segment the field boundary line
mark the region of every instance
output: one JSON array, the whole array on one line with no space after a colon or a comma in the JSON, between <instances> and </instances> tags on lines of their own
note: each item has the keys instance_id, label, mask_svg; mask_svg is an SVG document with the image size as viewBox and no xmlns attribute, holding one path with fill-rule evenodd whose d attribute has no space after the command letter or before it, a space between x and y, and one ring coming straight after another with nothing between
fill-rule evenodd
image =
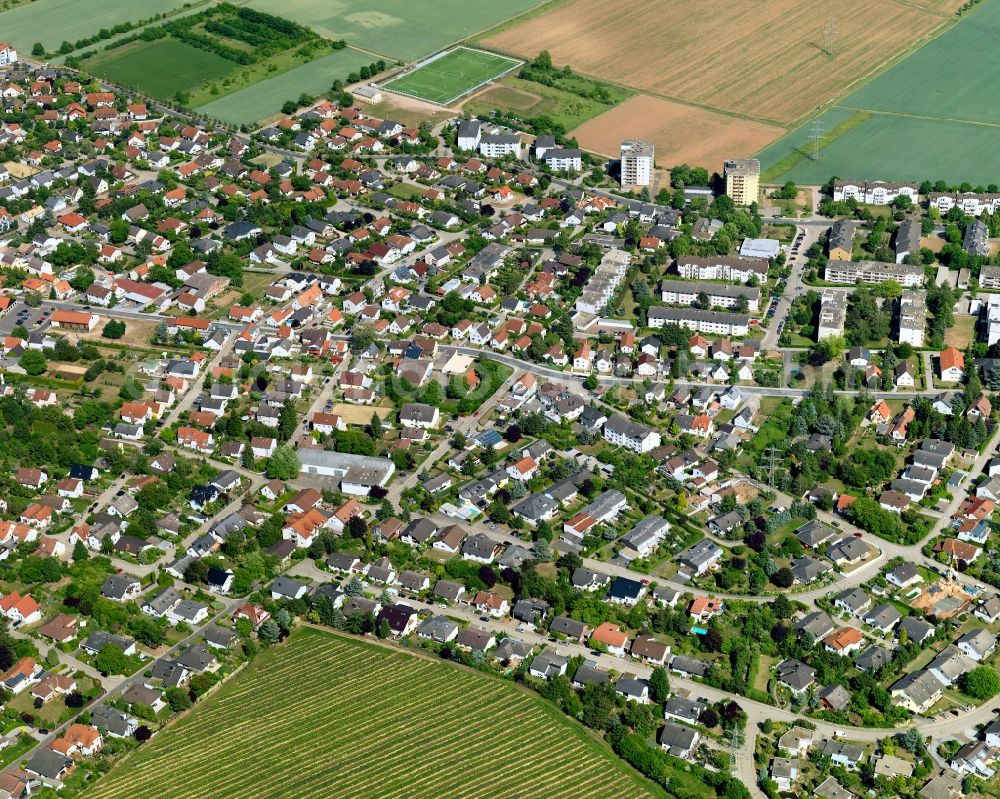
<instances>
[{"instance_id":1,"label":"field boundary line","mask_svg":"<svg viewBox=\"0 0 1000 799\"><path fill-rule=\"evenodd\" d=\"M832 107L851 111L866 112L876 115L890 116L929 121L971 125L1000 128L1000 121L996 122L963 119L961 118L937 116L876 109L858 107L838 104Z\"/></svg>"},{"instance_id":2,"label":"field boundary line","mask_svg":"<svg viewBox=\"0 0 1000 799\"><path fill-rule=\"evenodd\" d=\"M791 129L789 124L776 120L723 109L706 104L673 96L656 90L639 88L627 85L574 68L573 74L629 93L629 97L621 102L625 102L632 97L640 95L646 95L678 104L726 116L731 118L754 122L780 128L789 133ZM477 44L475 48L504 57L518 59L523 63L527 63L523 56L491 45L481 45ZM619 103L609 107L608 111L614 108Z\"/></svg>"},{"instance_id":3,"label":"field boundary line","mask_svg":"<svg viewBox=\"0 0 1000 799\"><path fill-rule=\"evenodd\" d=\"M771 182L790 171L803 161L811 158L799 145L790 147L788 154L763 171L760 177L762 182ZM818 142L818 149L821 150L870 118L872 114L863 110L859 110L854 114L840 122L824 135Z\"/></svg>"}]
</instances>

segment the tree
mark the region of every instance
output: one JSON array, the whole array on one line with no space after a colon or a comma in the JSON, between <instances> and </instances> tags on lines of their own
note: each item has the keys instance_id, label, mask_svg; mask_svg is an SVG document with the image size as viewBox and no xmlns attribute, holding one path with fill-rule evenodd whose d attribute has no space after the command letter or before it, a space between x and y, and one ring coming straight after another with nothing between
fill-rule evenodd
<instances>
[{"instance_id":1,"label":"tree","mask_svg":"<svg viewBox=\"0 0 1000 799\"><path fill-rule=\"evenodd\" d=\"M520 441L522 437L522 431L519 425L513 422L506 430L504 434L504 438L511 443L516 443Z\"/></svg>"},{"instance_id":2,"label":"tree","mask_svg":"<svg viewBox=\"0 0 1000 799\"><path fill-rule=\"evenodd\" d=\"M207 581L208 573L208 566L202 559L194 559L187 567L184 573L184 578L186 582L196 585Z\"/></svg>"},{"instance_id":3,"label":"tree","mask_svg":"<svg viewBox=\"0 0 1000 799\"><path fill-rule=\"evenodd\" d=\"M669 677L666 669L660 666L655 666L651 674L649 680L651 694L654 701L658 703L663 703L669 697L670 691Z\"/></svg>"},{"instance_id":4,"label":"tree","mask_svg":"<svg viewBox=\"0 0 1000 799\"><path fill-rule=\"evenodd\" d=\"M148 726L144 725L139 725L133 733L134 739L141 743L147 741L152 737L152 733Z\"/></svg>"},{"instance_id":5,"label":"tree","mask_svg":"<svg viewBox=\"0 0 1000 799\"><path fill-rule=\"evenodd\" d=\"M33 376L39 376L47 370L47 362L45 357L40 350L36 350L30 349L21 356L19 363L26 373Z\"/></svg>"},{"instance_id":6,"label":"tree","mask_svg":"<svg viewBox=\"0 0 1000 799\"><path fill-rule=\"evenodd\" d=\"M384 430L381 418L378 413L373 412L368 428L369 435L375 440L377 441L382 439L384 435Z\"/></svg>"},{"instance_id":7,"label":"tree","mask_svg":"<svg viewBox=\"0 0 1000 799\"><path fill-rule=\"evenodd\" d=\"M296 478L300 474L301 464L295 451L290 445L283 445L276 448L275 453L267 460L267 473L269 477L286 480Z\"/></svg>"},{"instance_id":8,"label":"tree","mask_svg":"<svg viewBox=\"0 0 1000 799\"><path fill-rule=\"evenodd\" d=\"M712 707L706 707L701 713L698 720L704 726L710 729L718 725L719 721L719 715Z\"/></svg>"},{"instance_id":9,"label":"tree","mask_svg":"<svg viewBox=\"0 0 1000 799\"><path fill-rule=\"evenodd\" d=\"M86 701L85 697L79 690L74 690L67 695L65 699L65 703L68 708L75 709L83 707Z\"/></svg>"},{"instance_id":10,"label":"tree","mask_svg":"<svg viewBox=\"0 0 1000 799\"><path fill-rule=\"evenodd\" d=\"M132 671L132 661L120 648L112 644L105 644L95 658L93 664L96 669L106 676L115 674L126 675Z\"/></svg>"},{"instance_id":11,"label":"tree","mask_svg":"<svg viewBox=\"0 0 1000 799\"><path fill-rule=\"evenodd\" d=\"M780 588L790 588L794 581L794 575L789 567L782 567L775 572L770 578L771 582L776 586Z\"/></svg>"},{"instance_id":12,"label":"tree","mask_svg":"<svg viewBox=\"0 0 1000 799\"><path fill-rule=\"evenodd\" d=\"M988 700L1000 692L1000 672L990 666L980 665L963 675L961 682L963 691L970 696L979 700Z\"/></svg>"},{"instance_id":13,"label":"tree","mask_svg":"<svg viewBox=\"0 0 1000 799\"><path fill-rule=\"evenodd\" d=\"M124 322L117 320L109 320L102 329L102 337L109 339L116 340L122 338L126 331L126 326Z\"/></svg>"},{"instance_id":14,"label":"tree","mask_svg":"<svg viewBox=\"0 0 1000 799\"><path fill-rule=\"evenodd\" d=\"M599 385L599 381L594 373L589 374L584 382L584 386L587 390L592 391L596 390Z\"/></svg>"},{"instance_id":15,"label":"tree","mask_svg":"<svg viewBox=\"0 0 1000 799\"><path fill-rule=\"evenodd\" d=\"M32 47L31 54L36 57L45 55L45 49L41 42L35 42Z\"/></svg>"},{"instance_id":16,"label":"tree","mask_svg":"<svg viewBox=\"0 0 1000 799\"><path fill-rule=\"evenodd\" d=\"M188 709L192 706L192 701L188 692L182 688L176 687L172 687L165 690L165 696L168 704L173 712L178 713Z\"/></svg>"},{"instance_id":17,"label":"tree","mask_svg":"<svg viewBox=\"0 0 1000 799\"><path fill-rule=\"evenodd\" d=\"M258 630L258 636L263 643L267 644L272 644L277 642L281 634L280 628L274 619L268 619L261 624Z\"/></svg>"}]
</instances>

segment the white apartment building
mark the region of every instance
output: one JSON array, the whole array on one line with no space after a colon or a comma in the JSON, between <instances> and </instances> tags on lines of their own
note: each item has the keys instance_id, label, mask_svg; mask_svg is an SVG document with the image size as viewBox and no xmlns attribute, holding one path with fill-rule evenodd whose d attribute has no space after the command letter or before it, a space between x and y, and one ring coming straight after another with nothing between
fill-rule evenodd
<instances>
[{"instance_id":1,"label":"white apartment building","mask_svg":"<svg viewBox=\"0 0 1000 799\"><path fill-rule=\"evenodd\" d=\"M622 280L625 276L632 260L628 253L620 250L612 250L605 254L575 303L575 309L580 312L598 315L614 294Z\"/></svg>"},{"instance_id":2,"label":"white apartment building","mask_svg":"<svg viewBox=\"0 0 1000 799\"><path fill-rule=\"evenodd\" d=\"M649 308L648 317L648 326L658 328L672 323L696 332L733 336L747 336L749 331L749 319L748 315L696 309L668 308L657 306Z\"/></svg>"},{"instance_id":3,"label":"white apartment building","mask_svg":"<svg viewBox=\"0 0 1000 799\"><path fill-rule=\"evenodd\" d=\"M1000 194L964 192L962 193L933 193L928 196L929 205L938 209L943 215L956 206L965 214L978 217L985 211L994 214L1000 206Z\"/></svg>"},{"instance_id":4,"label":"white apartment building","mask_svg":"<svg viewBox=\"0 0 1000 799\"><path fill-rule=\"evenodd\" d=\"M0 67L8 66L18 61L18 57L17 52L13 45L6 43L0 43Z\"/></svg>"},{"instance_id":5,"label":"white apartment building","mask_svg":"<svg viewBox=\"0 0 1000 799\"><path fill-rule=\"evenodd\" d=\"M770 265L769 259L764 258L715 255L711 256L682 256L677 259L676 268L680 277L689 280L724 280L745 283L754 275L761 281L766 279Z\"/></svg>"},{"instance_id":6,"label":"white apartment building","mask_svg":"<svg viewBox=\"0 0 1000 799\"><path fill-rule=\"evenodd\" d=\"M760 289L756 287L739 286L671 280L663 280L660 286L662 301L669 304L692 305L696 300L699 293L704 292L712 306L727 308L735 307L739 297L746 297L749 311L755 312L759 310Z\"/></svg>"},{"instance_id":7,"label":"white apartment building","mask_svg":"<svg viewBox=\"0 0 1000 799\"><path fill-rule=\"evenodd\" d=\"M620 180L622 186L650 186L652 182L652 176L654 161L654 142L637 140L627 140L622 142L620 149L621 155L621 175Z\"/></svg>"},{"instance_id":8,"label":"white apartment building","mask_svg":"<svg viewBox=\"0 0 1000 799\"><path fill-rule=\"evenodd\" d=\"M919 290L907 290L902 292L898 305L898 325L897 342L902 343L908 343L916 347L923 346L927 315L926 306L926 292Z\"/></svg>"},{"instance_id":9,"label":"white apartment building","mask_svg":"<svg viewBox=\"0 0 1000 799\"><path fill-rule=\"evenodd\" d=\"M845 326L847 307L847 301L846 292L827 290L822 294L817 333L817 340L821 341L828 338L843 336Z\"/></svg>"},{"instance_id":10,"label":"white apartment building","mask_svg":"<svg viewBox=\"0 0 1000 799\"><path fill-rule=\"evenodd\" d=\"M550 148L545 150L544 154L542 159L549 168L555 171L579 171L583 169L582 156L582 151L578 149Z\"/></svg>"},{"instance_id":11,"label":"white apartment building","mask_svg":"<svg viewBox=\"0 0 1000 799\"><path fill-rule=\"evenodd\" d=\"M661 444L661 436L657 431L623 416L615 414L605 424L603 430L604 438L611 443L624 447L639 454L651 451Z\"/></svg>"},{"instance_id":12,"label":"white apartment building","mask_svg":"<svg viewBox=\"0 0 1000 799\"><path fill-rule=\"evenodd\" d=\"M987 289L1000 289L1000 267L992 266L983 266L980 273L979 282L980 287Z\"/></svg>"},{"instance_id":13,"label":"white apartment building","mask_svg":"<svg viewBox=\"0 0 1000 799\"><path fill-rule=\"evenodd\" d=\"M482 123L477 119L459 121L457 135L457 145L458 149L473 151L478 149L482 133Z\"/></svg>"},{"instance_id":14,"label":"white apartment building","mask_svg":"<svg viewBox=\"0 0 1000 799\"><path fill-rule=\"evenodd\" d=\"M833 200L842 201L853 199L860 203L875 205L888 205L901 196L907 196L912 202L917 203L919 192L919 186L915 183L897 183L880 181L836 180L833 187Z\"/></svg>"},{"instance_id":15,"label":"white apartment building","mask_svg":"<svg viewBox=\"0 0 1000 799\"><path fill-rule=\"evenodd\" d=\"M480 137L478 149L481 155L488 158L502 158L508 155L513 155L521 159L524 145L519 135L513 134L491 134Z\"/></svg>"},{"instance_id":16,"label":"white apartment building","mask_svg":"<svg viewBox=\"0 0 1000 799\"><path fill-rule=\"evenodd\" d=\"M853 285L857 282L877 284L890 280L900 283L903 287L916 288L921 286L924 278L923 266L865 261L838 261L830 260L825 267L825 280L829 282Z\"/></svg>"}]
</instances>

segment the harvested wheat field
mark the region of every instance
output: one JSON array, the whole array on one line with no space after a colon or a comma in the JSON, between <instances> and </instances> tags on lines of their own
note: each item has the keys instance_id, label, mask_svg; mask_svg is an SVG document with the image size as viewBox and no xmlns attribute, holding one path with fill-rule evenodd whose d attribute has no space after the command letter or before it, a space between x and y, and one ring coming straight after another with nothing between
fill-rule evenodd
<instances>
[{"instance_id":1,"label":"harvested wheat field","mask_svg":"<svg viewBox=\"0 0 1000 799\"><path fill-rule=\"evenodd\" d=\"M848 87L953 18L947 14L949 0L941 0L931 9L891 0L830 0L806 2L795 0L629 0L611 3L600 0L571 0L484 37L484 45L531 58L545 48L558 66L568 64L577 71L676 98L787 125L846 91ZM832 49L827 38L828 19L836 19Z\"/></svg>"},{"instance_id":2,"label":"harvested wheat field","mask_svg":"<svg viewBox=\"0 0 1000 799\"><path fill-rule=\"evenodd\" d=\"M618 156L621 140L630 138L650 140L655 143L655 159L658 164L669 166L686 163L720 171L725 158L750 156L785 133L780 127L749 121L646 95L638 95L570 131L583 149L604 155Z\"/></svg>"}]
</instances>

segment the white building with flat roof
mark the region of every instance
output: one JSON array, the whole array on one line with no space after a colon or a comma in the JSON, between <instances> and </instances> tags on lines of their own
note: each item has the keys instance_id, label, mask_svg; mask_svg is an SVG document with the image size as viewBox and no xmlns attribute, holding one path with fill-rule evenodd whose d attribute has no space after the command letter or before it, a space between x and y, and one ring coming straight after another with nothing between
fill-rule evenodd
<instances>
[{"instance_id":1,"label":"white building with flat roof","mask_svg":"<svg viewBox=\"0 0 1000 799\"><path fill-rule=\"evenodd\" d=\"M627 140L622 142L620 149L621 155L621 174L620 181L622 186L651 186L654 161L654 143L649 141L635 140Z\"/></svg>"}]
</instances>

